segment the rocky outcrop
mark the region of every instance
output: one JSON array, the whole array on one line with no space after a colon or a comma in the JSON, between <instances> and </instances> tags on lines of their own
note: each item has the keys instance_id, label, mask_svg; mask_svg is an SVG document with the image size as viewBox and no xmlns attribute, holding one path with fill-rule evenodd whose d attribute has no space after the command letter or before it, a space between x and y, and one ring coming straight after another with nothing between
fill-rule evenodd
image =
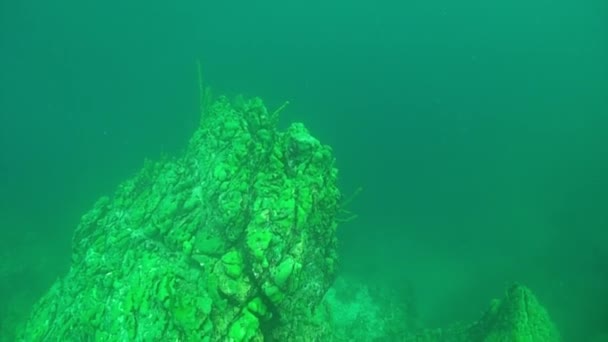
<instances>
[{"instance_id":1,"label":"rocky outcrop","mask_svg":"<svg viewBox=\"0 0 608 342\"><path fill-rule=\"evenodd\" d=\"M336 260L336 216L340 194L336 185L337 172L331 150L312 136L302 124L295 123L282 133L277 127L279 111L269 113L260 99L243 100L233 103L221 97L205 110L200 124L183 155L178 158L147 163L134 177L122 183L111 197L102 197L83 217L74 234L72 263L68 274L56 283L37 304L20 336L25 341L255 341L267 339L282 341L319 339L325 329L312 319L313 308L319 303L334 279Z\"/></svg>"}]
</instances>

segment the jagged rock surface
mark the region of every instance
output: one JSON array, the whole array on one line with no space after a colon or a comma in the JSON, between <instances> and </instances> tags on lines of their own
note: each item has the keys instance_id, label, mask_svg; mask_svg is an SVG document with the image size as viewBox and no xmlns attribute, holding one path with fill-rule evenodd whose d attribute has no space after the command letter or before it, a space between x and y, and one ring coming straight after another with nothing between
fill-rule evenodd
<instances>
[{"instance_id":1,"label":"jagged rock surface","mask_svg":"<svg viewBox=\"0 0 608 342\"><path fill-rule=\"evenodd\" d=\"M327 327L311 318L313 309L319 303L334 278L336 259L336 216L340 194L336 184L337 173L331 150L309 134L302 124L293 124L284 133L277 130L278 112L269 113L259 98L233 103L221 97L205 110L200 124L183 155L177 159L146 163L141 171L121 185L112 197L103 197L83 217L74 234L72 263L68 274L56 283L37 304L20 336L25 341L258 341L266 339L285 341L322 339Z\"/></svg>"}]
</instances>

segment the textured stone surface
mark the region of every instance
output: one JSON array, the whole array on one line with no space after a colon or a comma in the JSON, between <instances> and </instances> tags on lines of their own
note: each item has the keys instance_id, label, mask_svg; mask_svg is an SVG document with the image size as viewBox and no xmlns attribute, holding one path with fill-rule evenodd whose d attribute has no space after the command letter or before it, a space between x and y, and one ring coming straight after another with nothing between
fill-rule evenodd
<instances>
[{"instance_id":1,"label":"textured stone surface","mask_svg":"<svg viewBox=\"0 0 608 342\"><path fill-rule=\"evenodd\" d=\"M336 260L336 216L340 194L336 185L337 174L331 150L309 134L302 124L293 124L284 133L277 130L278 112L269 113L259 98L234 103L222 97L205 110L200 124L183 155L174 159L146 163L140 172L120 185L113 196L101 198L82 219L74 234L72 264L68 274L56 283L34 308L28 322L20 335L25 341L214 341L309 340L320 337L319 325L312 320L312 310L320 301L333 280Z\"/></svg>"}]
</instances>

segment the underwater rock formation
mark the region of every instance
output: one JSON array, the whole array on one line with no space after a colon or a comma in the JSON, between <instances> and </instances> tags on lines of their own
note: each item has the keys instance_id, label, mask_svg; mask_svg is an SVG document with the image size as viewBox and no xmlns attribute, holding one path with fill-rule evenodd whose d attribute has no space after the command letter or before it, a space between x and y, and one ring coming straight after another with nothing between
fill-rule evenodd
<instances>
[{"instance_id":1,"label":"underwater rock formation","mask_svg":"<svg viewBox=\"0 0 608 342\"><path fill-rule=\"evenodd\" d=\"M419 332L413 315L402 295L341 278L336 281L336 216L340 208L340 193L337 187L337 172L331 150L309 134L302 124L292 124L284 133L277 128L279 111L269 113L259 98L232 102L222 97L205 108L200 124L180 158L145 163L141 171L120 185L112 197L102 197L82 218L73 237L72 264L66 276L56 282L34 307L28 321L18 333L20 341L378 341L557 342L560 338L546 312L527 288L517 285L510 288L504 299L495 302L483 317L475 323Z\"/></svg>"},{"instance_id":2,"label":"underwater rock formation","mask_svg":"<svg viewBox=\"0 0 608 342\"><path fill-rule=\"evenodd\" d=\"M544 307L540 304L531 290L524 286L516 284L508 289L503 299L492 301L490 307L479 320L471 324L458 324L446 329L427 330L405 339L409 341L426 342L559 342L561 338L559 333Z\"/></svg>"},{"instance_id":3,"label":"underwater rock formation","mask_svg":"<svg viewBox=\"0 0 608 342\"><path fill-rule=\"evenodd\" d=\"M222 97L205 109L200 124L182 156L176 159L149 162L132 178L122 183L112 197L102 197L82 219L74 234L72 261L69 272L51 288L35 306L20 338L25 341L258 341L264 340L291 341L323 340L326 327L312 319L314 309L320 302L334 279L336 260L336 216L340 194L336 184L337 172L331 150L309 134L302 124L293 124L283 133L277 127L279 111L269 113L259 98L233 103Z\"/></svg>"},{"instance_id":4,"label":"underwater rock formation","mask_svg":"<svg viewBox=\"0 0 608 342\"><path fill-rule=\"evenodd\" d=\"M538 301L532 292L526 287L519 285L513 285L507 291L503 299L493 301L490 308L479 321L474 324L469 329L467 333L470 341L505 342L510 341L515 342L560 341L560 336L557 330L544 307Z\"/></svg>"},{"instance_id":5,"label":"underwater rock formation","mask_svg":"<svg viewBox=\"0 0 608 342\"><path fill-rule=\"evenodd\" d=\"M480 319L472 323L456 323L446 328L432 329L424 329L416 318L415 310L408 295L394 290L394 286L375 288L369 284L339 276L334 284L328 291L317 311L317 319L329 322L330 333L325 341L339 342L364 341L444 342L560 342L560 336L546 311L528 288L520 285L513 285L507 291L503 299L492 301L490 307Z\"/></svg>"}]
</instances>

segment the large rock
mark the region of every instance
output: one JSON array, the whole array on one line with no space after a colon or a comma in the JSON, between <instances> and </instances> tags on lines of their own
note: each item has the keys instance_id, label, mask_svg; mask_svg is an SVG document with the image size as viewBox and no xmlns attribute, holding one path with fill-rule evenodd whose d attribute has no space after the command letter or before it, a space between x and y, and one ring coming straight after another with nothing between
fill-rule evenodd
<instances>
[{"instance_id":1,"label":"large rock","mask_svg":"<svg viewBox=\"0 0 608 342\"><path fill-rule=\"evenodd\" d=\"M337 174L331 150L309 134L302 124L293 124L283 133L277 129L278 111L269 113L259 98L233 103L221 97L205 110L200 124L183 155L176 159L149 162L132 178L120 185L113 197L102 197L83 217L74 234L72 263L68 274L56 283L36 305L20 337L26 341L259 341L266 339L284 341L321 339L327 327L313 321L313 310L319 303L334 279L336 260L336 216L340 194L336 185Z\"/></svg>"}]
</instances>

